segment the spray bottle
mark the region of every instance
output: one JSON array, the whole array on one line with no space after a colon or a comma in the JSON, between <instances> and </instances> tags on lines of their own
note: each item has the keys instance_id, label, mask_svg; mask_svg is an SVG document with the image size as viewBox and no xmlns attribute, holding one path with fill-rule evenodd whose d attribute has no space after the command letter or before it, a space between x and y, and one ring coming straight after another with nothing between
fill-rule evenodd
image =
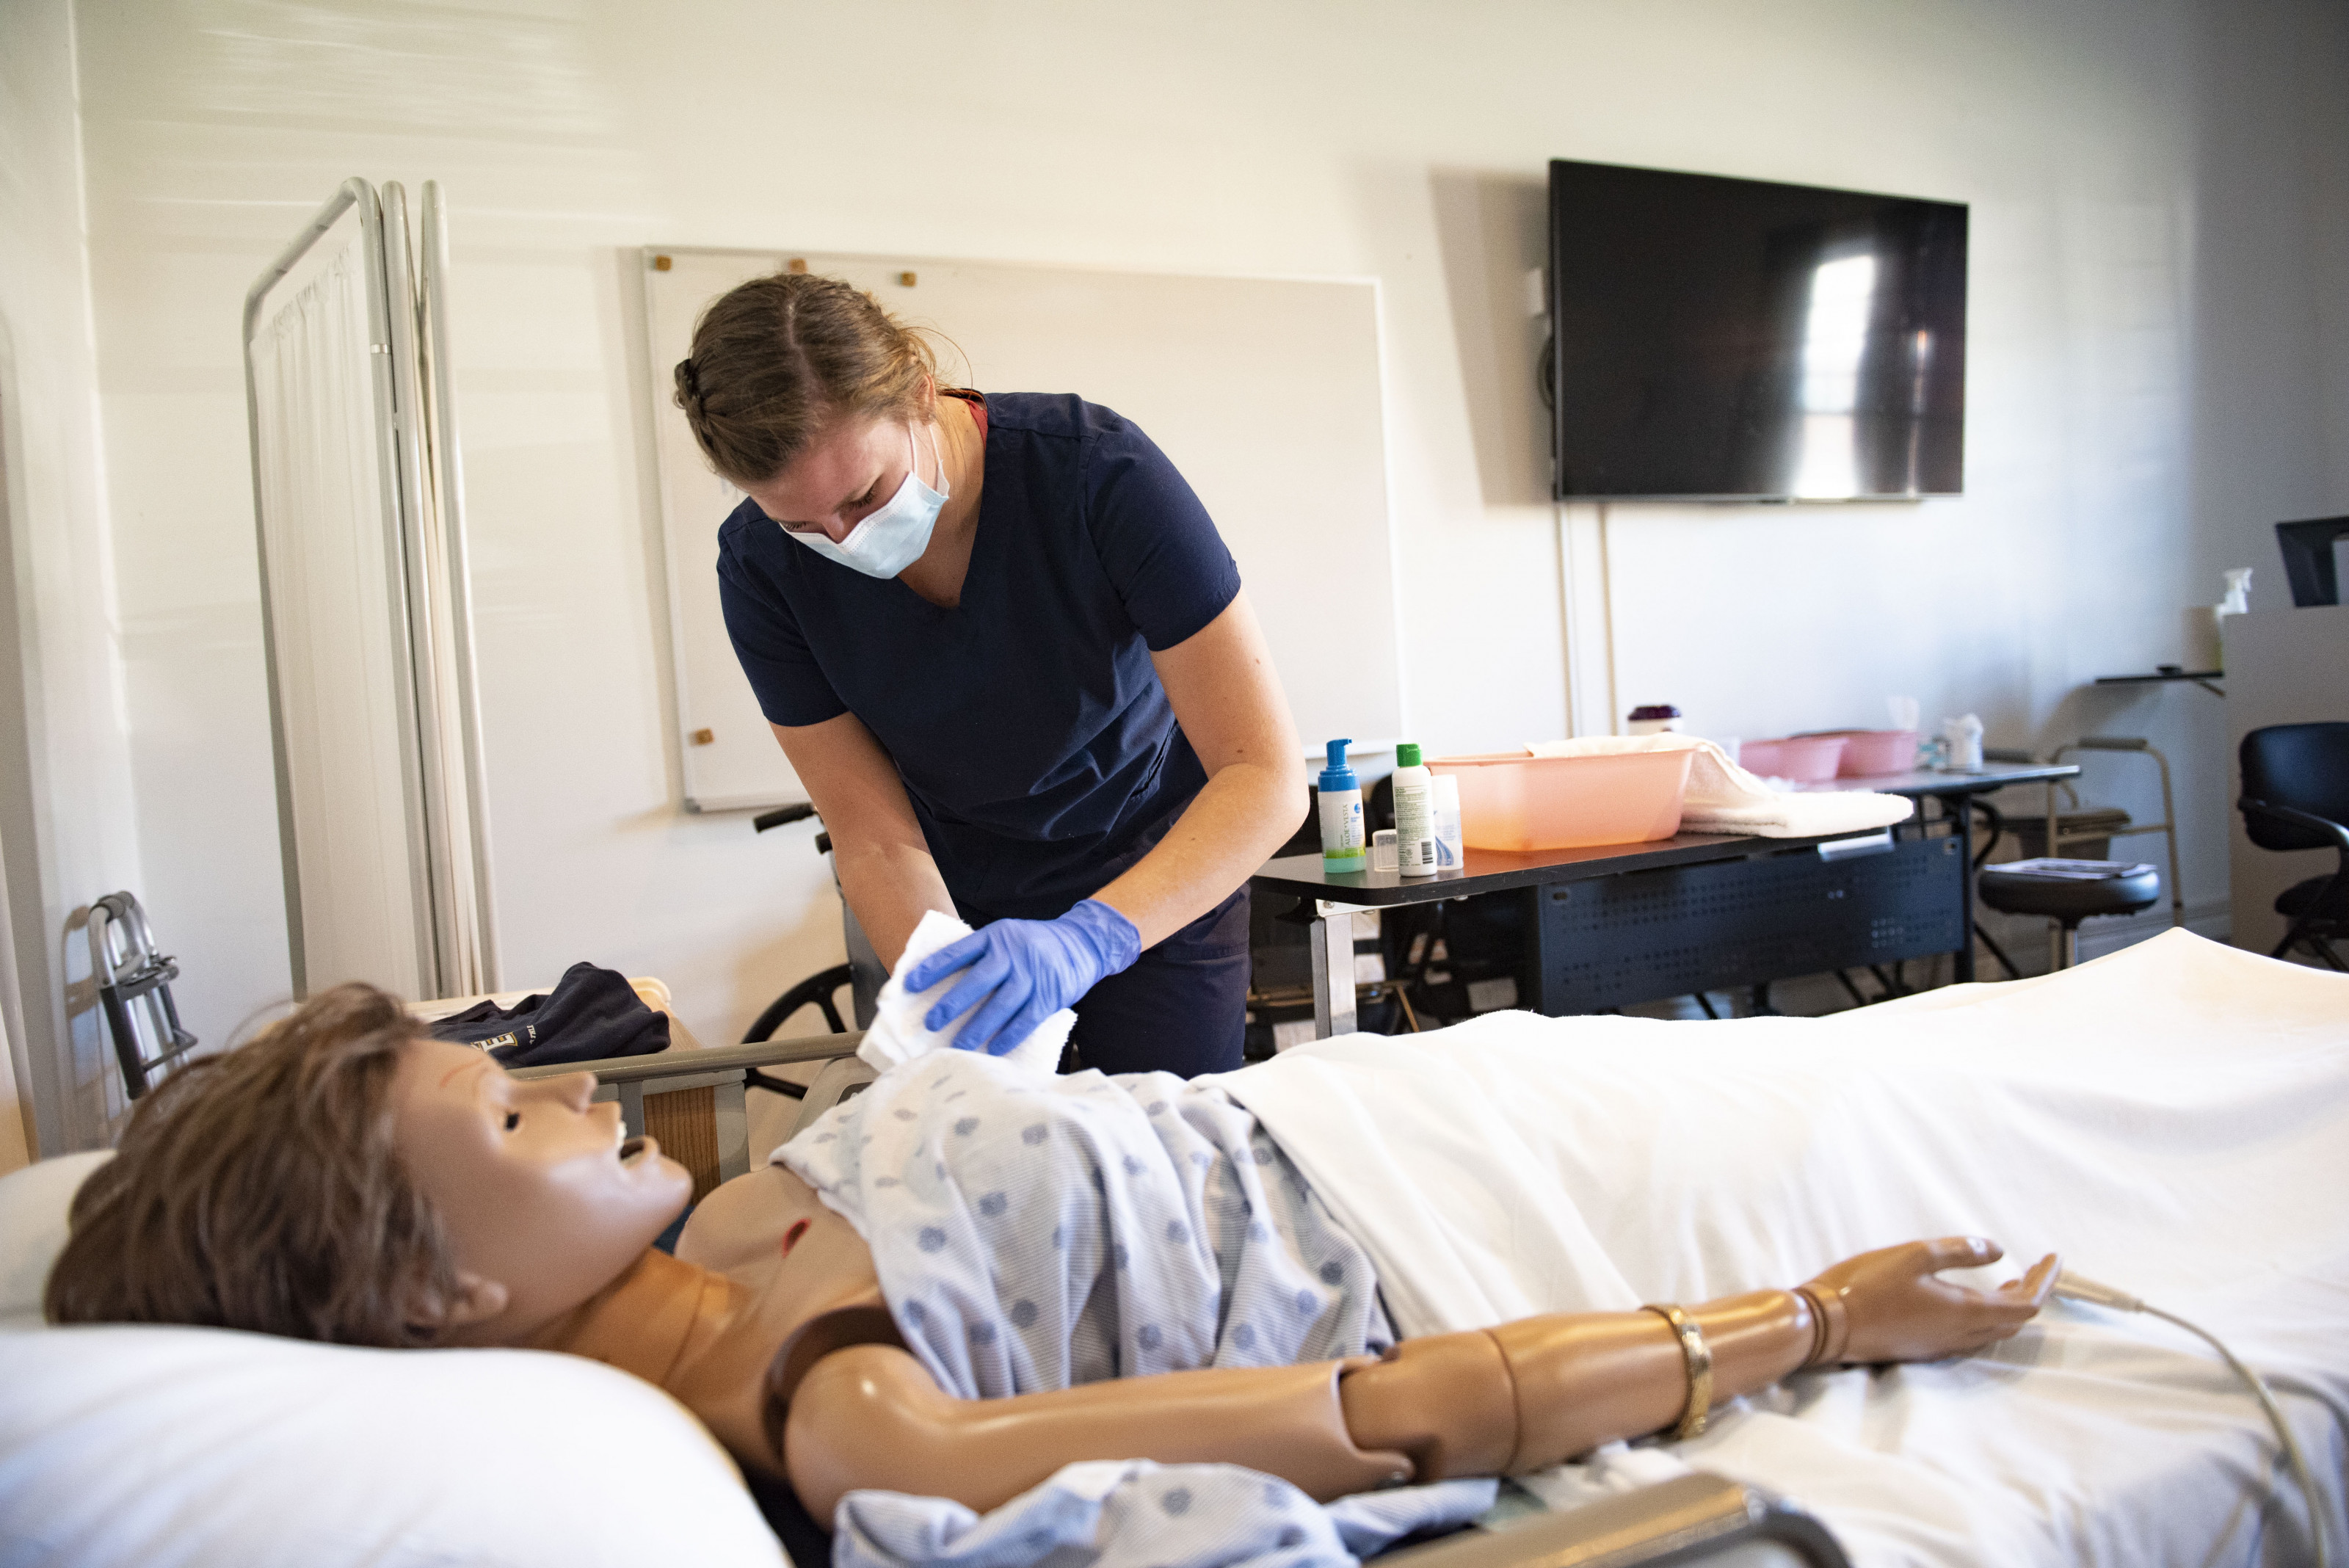
<instances>
[{"instance_id":1,"label":"spray bottle","mask_svg":"<svg viewBox=\"0 0 2349 1568\"><path fill-rule=\"evenodd\" d=\"M2230 568L2224 571L2224 592L2221 601L2212 608L2212 619L2217 635L2219 669L2225 669L2224 638L2226 619L2231 617L2248 614L2250 607L2248 599L2252 568Z\"/></svg>"},{"instance_id":2,"label":"spray bottle","mask_svg":"<svg viewBox=\"0 0 2349 1568\"><path fill-rule=\"evenodd\" d=\"M1363 805L1358 780L1345 755L1351 739L1337 739L1327 742L1326 765L1319 779L1319 816L1325 873L1361 872L1367 869Z\"/></svg>"},{"instance_id":3,"label":"spray bottle","mask_svg":"<svg viewBox=\"0 0 2349 1568\"><path fill-rule=\"evenodd\" d=\"M1397 766L1391 776L1395 813L1399 874L1408 878L1434 876L1439 869L1434 834L1433 774L1423 763L1420 745L1404 742L1397 747Z\"/></svg>"}]
</instances>

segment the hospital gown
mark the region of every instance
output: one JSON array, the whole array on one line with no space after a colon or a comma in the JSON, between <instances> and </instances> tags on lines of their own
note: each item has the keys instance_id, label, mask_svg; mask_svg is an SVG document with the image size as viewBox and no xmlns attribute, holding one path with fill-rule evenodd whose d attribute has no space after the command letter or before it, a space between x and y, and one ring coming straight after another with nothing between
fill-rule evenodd
<instances>
[{"instance_id":1,"label":"hospital gown","mask_svg":"<svg viewBox=\"0 0 2349 1568\"><path fill-rule=\"evenodd\" d=\"M988 1056L945 1052L888 1073L775 1153L864 1237L902 1337L945 1389L961 1397L1000 1397L1120 1377L1212 1366L1296 1365L1385 1349L1394 1340L1369 1260L1253 1117L1220 1090L1165 1075L1041 1076Z\"/></svg>"}]
</instances>

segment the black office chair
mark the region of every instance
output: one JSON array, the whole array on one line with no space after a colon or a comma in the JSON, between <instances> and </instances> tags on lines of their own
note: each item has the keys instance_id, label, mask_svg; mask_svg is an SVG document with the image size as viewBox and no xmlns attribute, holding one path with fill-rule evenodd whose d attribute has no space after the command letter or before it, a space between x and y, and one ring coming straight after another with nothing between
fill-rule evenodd
<instances>
[{"instance_id":1,"label":"black office chair","mask_svg":"<svg viewBox=\"0 0 2349 1568\"><path fill-rule=\"evenodd\" d=\"M2274 909L2292 922L2270 956L2282 959L2297 944L2334 970L2349 972L2349 965L2330 944L2349 934L2349 722L2318 722L2264 727L2246 733L2238 750L2243 794L2238 803L2249 837L2260 847L2279 852L2333 847L2341 857L2334 872L2299 882L2276 898Z\"/></svg>"},{"instance_id":2,"label":"black office chair","mask_svg":"<svg viewBox=\"0 0 2349 1568\"><path fill-rule=\"evenodd\" d=\"M2051 934L2051 969L2068 968L2077 961L2077 931L2081 921L2092 917L2135 914L2158 901L2161 888L2159 873L2148 866L2130 875L2083 879L2053 877L1996 865L1982 867L1977 884L1981 902L2002 912L2043 917L2057 923Z\"/></svg>"}]
</instances>

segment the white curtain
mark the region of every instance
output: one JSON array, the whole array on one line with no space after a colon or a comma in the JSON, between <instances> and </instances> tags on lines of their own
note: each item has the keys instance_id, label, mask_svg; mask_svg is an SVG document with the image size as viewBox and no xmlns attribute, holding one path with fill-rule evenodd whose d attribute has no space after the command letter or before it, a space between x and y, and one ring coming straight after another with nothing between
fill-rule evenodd
<instances>
[{"instance_id":1,"label":"white curtain","mask_svg":"<svg viewBox=\"0 0 2349 1568\"><path fill-rule=\"evenodd\" d=\"M462 558L442 534L423 424L415 303L404 241L397 188L387 187L383 225L375 223L374 192L365 191L264 288L248 331L254 457L295 983L305 995L346 980L367 980L409 998L473 993L494 983L481 955L486 915L467 758L470 661L459 662L450 583Z\"/></svg>"}]
</instances>

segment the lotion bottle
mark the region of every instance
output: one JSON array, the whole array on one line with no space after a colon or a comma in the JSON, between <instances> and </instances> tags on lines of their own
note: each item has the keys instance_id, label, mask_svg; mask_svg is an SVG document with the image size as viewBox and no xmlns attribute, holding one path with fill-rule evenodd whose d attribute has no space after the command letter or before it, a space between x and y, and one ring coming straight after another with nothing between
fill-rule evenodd
<instances>
[{"instance_id":1,"label":"lotion bottle","mask_svg":"<svg viewBox=\"0 0 2349 1568\"><path fill-rule=\"evenodd\" d=\"M1339 739L1327 742L1326 764L1318 781L1319 818L1325 873L1361 872L1369 868L1365 852L1364 810L1357 776L1349 764L1345 752L1351 739Z\"/></svg>"},{"instance_id":2,"label":"lotion bottle","mask_svg":"<svg viewBox=\"0 0 2349 1568\"><path fill-rule=\"evenodd\" d=\"M1434 876L1439 868L1435 845L1433 774L1423 763L1420 745L1404 742L1397 746L1397 766L1392 775L1399 874L1406 878Z\"/></svg>"},{"instance_id":3,"label":"lotion bottle","mask_svg":"<svg viewBox=\"0 0 2349 1568\"><path fill-rule=\"evenodd\" d=\"M1464 850L1458 780L1454 774L1444 774L1433 777L1433 822L1435 843L1438 872L1458 872L1464 868Z\"/></svg>"}]
</instances>

